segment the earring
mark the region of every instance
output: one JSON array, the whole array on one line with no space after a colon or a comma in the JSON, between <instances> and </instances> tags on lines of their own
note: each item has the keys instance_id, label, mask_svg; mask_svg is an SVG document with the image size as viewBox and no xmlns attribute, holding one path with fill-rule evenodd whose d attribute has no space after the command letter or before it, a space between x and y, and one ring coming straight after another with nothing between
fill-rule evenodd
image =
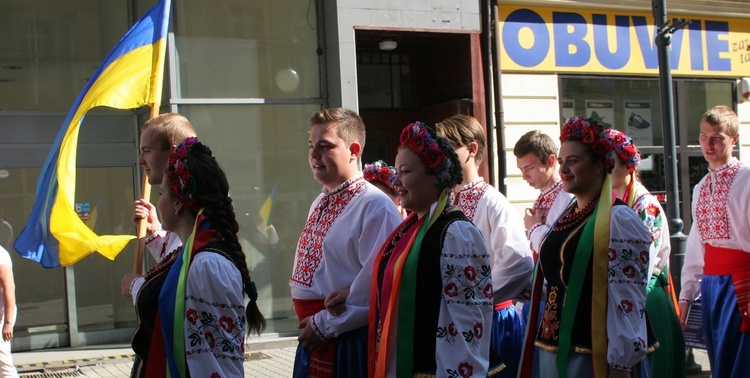
<instances>
[{"instance_id":1,"label":"earring","mask_svg":"<svg viewBox=\"0 0 750 378\"><path fill-rule=\"evenodd\" d=\"M176 211L175 211L174 215L177 216L178 216L178 213L180 212Z\"/></svg>"}]
</instances>

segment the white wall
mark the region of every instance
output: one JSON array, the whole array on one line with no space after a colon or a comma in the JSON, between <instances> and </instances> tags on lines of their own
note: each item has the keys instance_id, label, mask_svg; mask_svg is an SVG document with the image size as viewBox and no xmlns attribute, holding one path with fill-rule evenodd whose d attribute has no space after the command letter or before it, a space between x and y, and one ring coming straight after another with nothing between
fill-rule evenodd
<instances>
[{"instance_id":1,"label":"white wall","mask_svg":"<svg viewBox=\"0 0 750 378\"><path fill-rule=\"evenodd\" d=\"M531 206L538 195L539 191L529 186L521 177L521 173L516 164L516 159L513 153L513 147L523 134L529 131L538 129L551 137L558 145L560 124L558 77L554 74L515 74L503 73L500 78L502 87L506 150L505 155L507 176L505 180L508 198L522 217L524 208Z\"/></svg>"},{"instance_id":2,"label":"white wall","mask_svg":"<svg viewBox=\"0 0 750 378\"><path fill-rule=\"evenodd\" d=\"M479 0L340 0L324 2L325 6L324 12L326 31L326 50L329 99L330 106L341 106L358 111L356 69L355 28L361 26L371 29L378 27L425 31L458 30L479 31L481 27Z\"/></svg>"}]
</instances>

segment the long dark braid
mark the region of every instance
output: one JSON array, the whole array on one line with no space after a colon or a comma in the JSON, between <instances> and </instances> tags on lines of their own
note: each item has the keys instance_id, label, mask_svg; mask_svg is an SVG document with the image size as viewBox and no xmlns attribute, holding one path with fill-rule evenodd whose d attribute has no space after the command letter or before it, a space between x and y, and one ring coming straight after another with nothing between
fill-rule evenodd
<instances>
[{"instance_id":1,"label":"long dark braid","mask_svg":"<svg viewBox=\"0 0 750 378\"><path fill-rule=\"evenodd\" d=\"M256 287L250 276L246 261L246 257L239 242L237 235L239 229L231 199L228 194L229 185L225 174L214 158L205 152L198 154L190 154L188 168L196 183L196 190L193 197L200 206L204 208L204 214L209 217L216 228L221 238L229 247L225 252L230 258L241 274L243 282L243 290L250 300L246 308L246 316L248 324L248 333L253 331L259 334L266 328L266 322L257 305L258 296Z\"/></svg>"}]
</instances>

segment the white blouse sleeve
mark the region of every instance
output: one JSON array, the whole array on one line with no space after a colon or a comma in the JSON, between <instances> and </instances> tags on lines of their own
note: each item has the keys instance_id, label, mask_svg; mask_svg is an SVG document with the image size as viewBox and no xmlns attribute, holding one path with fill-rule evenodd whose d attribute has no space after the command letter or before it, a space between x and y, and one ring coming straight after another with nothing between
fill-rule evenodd
<instances>
[{"instance_id":1,"label":"white blouse sleeve","mask_svg":"<svg viewBox=\"0 0 750 378\"><path fill-rule=\"evenodd\" d=\"M245 308L242 278L240 273L233 263L222 255L212 252L201 252L196 255L189 269L186 287L185 310L185 345L188 368L192 377L209 377L216 373L222 377L244 377Z\"/></svg>"},{"instance_id":2,"label":"white blouse sleeve","mask_svg":"<svg viewBox=\"0 0 750 378\"><path fill-rule=\"evenodd\" d=\"M447 229L440 261L443 284L442 301L439 314L436 347L437 376L485 376L488 367L492 318L492 281L489 255L487 251L480 231L471 222L455 221Z\"/></svg>"},{"instance_id":3,"label":"white blouse sleeve","mask_svg":"<svg viewBox=\"0 0 750 378\"><path fill-rule=\"evenodd\" d=\"M685 256L681 274L681 291L679 297L680 300L686 300L692 302L700 292L700 280L702 276L704 264L705 248L699 230L696 214L696 208L698 203L700 190L705 180L705 176L693 189L691 209L693 221L691 227L685 247Z\"/></svg>"},{"instance_id":4,"label":"white blouse sleeve","mask_svg":"<svg viewBox=\"0 0 750 378\"><path fill-rule=\"evenodd\" d=\"M652 267L656 267L661 270L668 263L671 248L670 235L666 214L656 198L647 192L637 199L633 207L641 220L650 231L652 243L650 249L650 257L651 257L649 273L649 278L653 271Z\"/></svg>"},{"instance_id":5,"label":"white blouse sleeve","mask_svg":"<svg viewBox=\"0 0 750 378\"><path fill-rule=\"evenodd\" d=\"M168 254L182 245L181 241L176 234L168 231L158 230L148 237L145 242L146 249L152 254L157 263L162 261ZM132 282L130 288L131 297L134 305L136 304L137 296L145 281L144 277L139 277Z\"/></svg>"},{"instance_id":6,"label":"white blouse sleeve","mask_svg":"<svg viewBox=\"0 0 750 378\"><path fill-rule=\"evenodd\" d=\"M649 280L648 272L650 256L649 249L651 238L648 230L640 220L634 210L627 206L619 205L612 208L610 223L609 261L607 311L608 362L612 368L625 370L633 367L645 357L647 340L645 312L647 287Z\"/></svg>"},{"instance_id":7,"label":"white blouse sleeve","mask_svg":"<svg viewBox=\"0 0 750 378\"><path fill-rule=\"evenodd\" d=\"M149 251L156 261L158 263L172 251L182 245L181 241L177 235L178 234L163 230L157 230L148 237L145 242L146 249Z\"/></svg>"},{"instance_id":8,"label":"white blouse sleeve","mask_svg":"<svg viewBox=\"0 0 750 378\"><path fill-rule=\"evenodd\" d=\"M532 283L531 278L533 274L533 257L523 227L523 221L512 208L510 203L504 198L496 198L490 205L488 220L490 232L488 239L491 256L492 275L495 303L513 299L525 301L530 300Z\"/></svg>"}]
</instances>

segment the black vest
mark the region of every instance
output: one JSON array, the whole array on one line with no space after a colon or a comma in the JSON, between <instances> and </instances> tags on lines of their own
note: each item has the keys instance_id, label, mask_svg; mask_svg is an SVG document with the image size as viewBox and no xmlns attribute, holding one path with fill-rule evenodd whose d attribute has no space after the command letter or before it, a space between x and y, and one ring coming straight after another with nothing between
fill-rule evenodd
<instances>
[{"instance_id":1,"label":"black vest","mask_svg":"<svg viewBox=\"0 0 750 378\"><path fill-rule=\"evenodd\" d=\"M418 263L416 279L416 297L414 331L413 368L415 374L436 374L436 338L440 308L443 297L443 282L440 264L440 260L446 232L450 224L456 221L471 221L455 206L439 216L433 225L426 233L422 241Z\"/></svg>"}]
</instances>

